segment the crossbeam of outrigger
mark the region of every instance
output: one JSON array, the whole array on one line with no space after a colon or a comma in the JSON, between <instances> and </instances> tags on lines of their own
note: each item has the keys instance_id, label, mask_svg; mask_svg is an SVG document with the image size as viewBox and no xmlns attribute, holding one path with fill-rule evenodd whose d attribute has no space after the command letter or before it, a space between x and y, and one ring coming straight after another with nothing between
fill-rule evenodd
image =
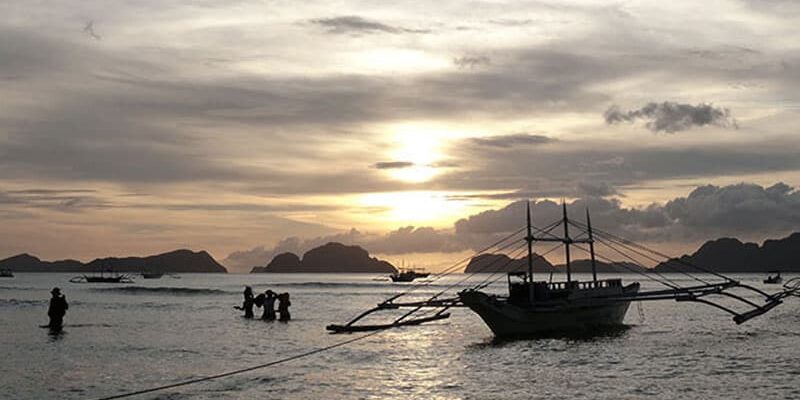
<instances>
[{"instance_id":1,"label":"crossbeam of outrigger","mask_svg":"<svg viewBox=\"0 0 800 400\"><path fill-rule=\"evenodd\" d=\"M791 296L800 297L800 277L789 280L780 291L771 294L718 273L680 259L671 259L666 255L637 243L591 227L588 211L586 224L568 219L565 205L562 219L541 228L533 226L530 221L530 207L526 226L472 256L453 265L426 282L415 285L411 289L388 298L344 324L327 325L327 329L333 333L373 331L438 321L451 317L447 311L454 307L468 307L480 315L498 336L515 331L498 325L527 318L527 324L548 324L557 318L565 320L580 314L579 319L587 320L586 310L597 310L595 314L614 315L612 323L621 324L629 303L639 301L672 300L679 302L692 302L709 305L732 315L734 323L740 324L768 312ZM414 301L397 301L413 292L457 271L472 257L492 251L510 253L506 261L494 260L426 299ZM546 255L562 246L566 248L567 281L553 282L551 270L550 281L533 281L533 261ZM596 258L664 285L665 289L640 291L638 281L623 287L620 279L597 280ZM595 252L596 245L602 245L637 265L641 265L643 260L659 263L659 258L670 260L664 265L672 271L686 276L699 283L691 286L681 285L657 271L633 267L623 262L617 262ZM508 272L509 296L487 295L479 291L503 277L492 278L527 251L528 272ZM592 263L592 280L584 282L571 280L569 247L574 247L589 253ZM371 315L384 311L402 309L409 310L393 320L376 324L359 323ZM532 252L533 242L556 243L558 244L540 255ZM482 272L491 274L480 282L471 286L464 284L467 280ZM496 320L504 313L514 317L502 322ZM460 289L454 296L443 297L450 289ZM571 238L568 227L577 228L579 233ZM559 321L553 323L553 327L576 326L580 324L564 325ZM552 231L563 226L563 236L556 235ZM538 331L539 327L533 326L521 330ZM522 283L511 283L514 277L523 279ZM734 304L722 303L719 299L727 299ZM609 320L595 320L601 325Z\"/></svg>"}]
</instances>

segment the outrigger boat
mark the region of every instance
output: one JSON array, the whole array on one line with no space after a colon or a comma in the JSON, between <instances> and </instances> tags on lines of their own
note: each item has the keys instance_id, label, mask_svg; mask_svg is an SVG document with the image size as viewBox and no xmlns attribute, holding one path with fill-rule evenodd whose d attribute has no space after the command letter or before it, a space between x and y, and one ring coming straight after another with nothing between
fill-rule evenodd
<instances>
[{"instance_id":1,"label":"outrigger boat","mask_svg":"<svg viewBox=\"0 0 800 400\"><path fill-rule=\"evenodd\" d=\"M402 269L397 272L390 275L390 279L394 282L411 282L418 278L427 278L430 274L426 272L422 272L412 268Z\"/></svg>"},{"instance_id":2,"label":"outrigger boat","mask_svg":"<svg viewBox=\"0 0 800 400\"><path fill-rule=\"evenodd\" d=\"M780 271L770 271L770 273L775 273L775 275L770 275L765 279L763 281L764 284L779 284L782 282L782 278L780 274Z\"/></svg>"},{"instance_id":3,"label":"outrigger boat","mask_svg":"<svg viewBox=\"0 0 800 400\"><path fill-rule=\"evenodd\" d=\"M767 312L783 302L784 297L800 296L800 278L795 278L786 283L782 291L771 294L720 274L679 259L671 260L685 268L678 269L668 263L667 267L694 280L697 284L684 286L656 271L632 268L629 263L615 262L596 254L595 244L602 244L636 264L643 264L642 260L654 261L670 258L659 252L592 227L588 209L585 224L568 219L566 204L562 204L563 214L561 219L541 229L531 225L530 208L528 204L526 226L477 254L484 253L492 249L505 250L515 245L515 250L519 256L527 252L527 271L507 273L508 295L501 295L484 292L485 288L499 279L490 279L515 259L509 257L505 263L499 261L485 265L479 272L492 273L479 283L459 291L449 297L444 297L448 290L457 288L474 275L473 273L424 300L404 302L396 301L431 282L421 283L380 303L345 324L333 324L326 327L331 333L364 332L425 323L445 319L451 315L446 311L453 307L467 307L478 315L498 338L512 338L600 332L605 329L623 326L623 320L632 301L671 300L706 304L731 314L735 323L740 324ZM533 271L534 258L543 256L561 247L565 249L566 281L553 282L551 272L549 281L535 279ZM597 257L663 285L665 289L642 291L639 282L624 284L621 279L598 279L596 264ZM592 281L579 281L572 278L571 267L571 251L572 247L589 252L592 269ZM389 322L374 324L359 323L375 312L400 309L411 309ZM532 250L536 242L552 242L558 245L537 256ZM435 276L434 280L458 270L470 258L466 258ZM556 235L552 231L562 227L563 235ZM570 236L570 228L577 229L577 235ZM513 240L524 231L526 236ZM687 272L687 266L698 272Z\"/></svg>"},{"instance_id":4,"label":"outrigger boat","mask_svg":"<svg viewBox=\"0 0 800 400\"><path fill-rule=\"evenodd\" d=\"M98 275L82 275L71 278L70 281L72 283L132 283L134 282L132 277L124 274L117 274L112 271L104 271L109 273L109 275L105 275L102 269Z\"/></svg>"},{"instance_id":5,"label":"outrigger boat","mask_svg":"<svg viewBox=\"0 0 800 400\"><path fill-rule=\"evenodd\" d=\"M165 274L162 272L142 272L141 274L143 279L160 279Z\"/></svg>"}]
</instances>

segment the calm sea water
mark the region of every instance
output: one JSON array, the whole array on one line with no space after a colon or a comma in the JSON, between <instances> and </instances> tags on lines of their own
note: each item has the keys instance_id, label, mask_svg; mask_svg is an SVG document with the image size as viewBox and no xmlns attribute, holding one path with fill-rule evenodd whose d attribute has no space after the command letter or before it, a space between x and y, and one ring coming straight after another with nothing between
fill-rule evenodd
<instances>
[{"instance_id":1,"label":"calm sea water","mask_svg":"<svg viewBox=\"0 0 800 400\"><path fill-rule=\"evenodd\" d=\"M541 339L497 343L479 318L466 309L455 309L450 319L423 326L389 330L344 347L277 366L209 382L137 397L141 399L373 399L394 398L437 399L754 399L800 399L800 298L791 298L771 312L738 327L727 314L707 306L666 301L632 305L625 320L630 328L613 335L588 339ZM242 275L185 274L180 279L138 280L132 284L68 284L71 274L19 274L15 278L0 280L0 399L92 399L259 364L356 337L352 335L328 335L323 327L330 323L341 323L392 294L408 289L408 285L374 281L372 275L282 275L276 274ZM241 303L241 290L246 283L259 292L268 288L292 294L292 322L286 323L245 320L231 307ZM50 288L60 286L71 304L63 334L55 336L38 326L45 323ZM441 280L419 294L433 293L463 277L459 275ZM737 277L760 288L763 275ZM502 280L488 290L504 294L506 286ZM622 277L627 282L640 279L634 275Z\"/></svg>"}]
</instances>

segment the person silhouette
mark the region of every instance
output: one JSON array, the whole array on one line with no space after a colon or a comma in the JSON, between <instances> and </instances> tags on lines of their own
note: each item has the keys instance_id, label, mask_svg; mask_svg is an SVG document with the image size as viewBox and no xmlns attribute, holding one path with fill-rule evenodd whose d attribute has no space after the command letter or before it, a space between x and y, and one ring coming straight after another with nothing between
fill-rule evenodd
<instances>
[{"instance_id":1,"label":"person silhouette","mask_svg":"<svg viewBox=\"0 0 800 400\"><path fill-rule=\"evenodd\" d=\"M277 296L278 303L279 321L289 321L291 318L289 311L289 306L291 305L289 293L283 293Z\"/></svg>"},{"instance_id":2,"label":"person silhouette","mask_svg":"<svg viewBox=\"0 0 800 400\"><path fill-rule=\"evenodd\" d=\"M244 313L244 318L254 318L253 308L255 303L252 289L250 286L246 286L243 293L244 298L243 303L241 307L235 305L234 308L240 310L244 310L245 314Z\"/></svg>"},{"instance_id":3,"label":"person silhouette","mask_svg":"<svg viewBox=\"0 0 800 400\"><path fill-rule=\"evenodd\" d=\"M51 290L52 297L51 297L49 305L48 314L50 320L48 326L52 331L60 331L63 327L63 319L69 306L64 295L60 293L60 288L56 287Z\"/></svg>"},{"instance_id":4,"label":"person silhouette","mask_svg":"<svg viewBox=\"0 0 800 400\"><path fill-rule=\"evenodd\" d=\"M264 294L264 300L263 304L264 310L261 319L268 321L273 321L276 319L276 315L274 306L276 298L276 293L271 290L266 290Z\"/></svg>"}]
</instances>

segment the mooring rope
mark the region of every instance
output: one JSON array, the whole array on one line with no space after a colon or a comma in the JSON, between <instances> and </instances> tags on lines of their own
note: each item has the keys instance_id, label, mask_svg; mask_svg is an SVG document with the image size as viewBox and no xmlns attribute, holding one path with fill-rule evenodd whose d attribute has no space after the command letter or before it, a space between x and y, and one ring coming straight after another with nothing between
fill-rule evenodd
<instances>
[{"instance_id":1,"label":"mooring rope","mask_svg":"<svg viewBox=\"0 0 800 400\"><path fill-rule=\"evenodd\" d=\"M111 396L99 398L96 400L109 400L126 398L149 393L213 380L269 367L280 364L299 359L327 351L353 343L383 332L387 329L381 329L358 337L335 343L331 345L266 363L232 371L230 371L214 375L197 378L151 388L139 390Z\"/></svg>"}]
</instances>

